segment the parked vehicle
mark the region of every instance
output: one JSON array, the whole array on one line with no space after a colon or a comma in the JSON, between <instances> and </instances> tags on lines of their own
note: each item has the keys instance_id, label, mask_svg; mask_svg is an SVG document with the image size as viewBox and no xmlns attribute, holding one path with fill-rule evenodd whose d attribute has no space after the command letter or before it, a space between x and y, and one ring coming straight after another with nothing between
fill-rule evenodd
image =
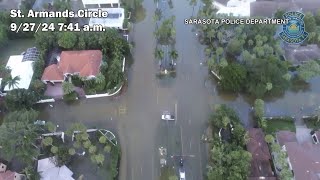
<instances>
[{"instance_id":1,"label":"parked vehicle","mask_svg":"<svg viewBox=\"0 0 320 180\"><path fill-rule=\"evenodd\" d=\"M174 121L175 120L175 116L171 115L168 111L166 111L162 114L161 119L163 120L170 121Z\"/></svg>"}]
</instances>

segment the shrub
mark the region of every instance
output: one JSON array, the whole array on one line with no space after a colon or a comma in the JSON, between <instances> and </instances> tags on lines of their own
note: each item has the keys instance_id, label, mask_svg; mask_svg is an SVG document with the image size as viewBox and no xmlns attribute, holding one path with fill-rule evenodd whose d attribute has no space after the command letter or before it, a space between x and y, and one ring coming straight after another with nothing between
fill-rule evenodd
<instances>
[{"instance_id":1,"label":"shrub","mask_svg":"<svg viewBox=\"0 0 320 180\"><path fill-rule=\"evenodd\" d=\"M84 83L83 82L79 76L75 75L71 77L72 83L73 85L78 87L82 87Z\"/></svg>"},{"instance_id":2,"label":"shrub","mask_svg":"<svg viewBox=\"0 0 320 180\"><path fill-rule=\"evenodd\" d=\"M66 102L70 102L76 100L77 98L77 93L73 91L73 92L69 94L65 94L63 97L63 98Z\"/></svg>"},{"instance_id":3,"label":"shrub","mask_svg":"<svg viewBox=\"0 0 320 180\"><path fill-rule=\"evenodd\" d=\"M35 81L34 79L31 83L30 90L35 92L37 95L42 96L43 96L44 93L46 89L46 85L40 80L36 79Z\"/></svg>"}]
</instances>

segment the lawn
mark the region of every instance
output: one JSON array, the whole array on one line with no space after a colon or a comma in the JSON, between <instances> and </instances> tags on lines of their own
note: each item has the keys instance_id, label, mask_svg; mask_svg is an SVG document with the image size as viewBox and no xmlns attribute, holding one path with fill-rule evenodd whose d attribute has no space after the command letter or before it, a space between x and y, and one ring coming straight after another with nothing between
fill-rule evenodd
<instances>
[{"instance_id":1,"label":"lawn","mask_svg":"<svg viewBox=\"0 0 320 180\"><path fill-rule=\"evenodd\" d=\"M0 53L1 55L0 60L0 64L4 63L5 64L6 64L8 60L11 55L19 55L23 52L27 50L27 48L33 47L35 46L35 42L34 39L17 39L15 40L10 40L6 46L0 49Z\"/></svg>"},{"instance_id":2,"label":"lawn","mask_svg":"<svg viewBox=\"0 0 320 180\"><path fill-rule=\"evenodd\" d=\"M282 130L286 130L290 131L295 132L296 130L294 122L292 118L277 118L273 119L268 119L267 122L267 126L266 130L267 134L273 134L277 132L278 131Z\"/></svg>"}]
</instances>

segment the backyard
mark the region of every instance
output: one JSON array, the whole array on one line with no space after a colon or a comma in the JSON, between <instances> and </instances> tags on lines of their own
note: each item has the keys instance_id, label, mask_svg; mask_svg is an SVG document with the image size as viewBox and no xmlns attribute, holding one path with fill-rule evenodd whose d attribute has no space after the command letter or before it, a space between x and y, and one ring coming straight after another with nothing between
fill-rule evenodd
<instances>
[{"instance_id":1,"label":"backyard","mask_svg":"<svg viewBox=\"0 0 320 180\"><path fill-rule=\"evenodd\" d=\"M273 134L277 132L278 131L282 130L286 130L294 132L296 132L296 129L293 118L289 117L280 117L282 118L277 118L267 119L267 125L266 130L267 134Z\"/></svg>"}]
</instances>

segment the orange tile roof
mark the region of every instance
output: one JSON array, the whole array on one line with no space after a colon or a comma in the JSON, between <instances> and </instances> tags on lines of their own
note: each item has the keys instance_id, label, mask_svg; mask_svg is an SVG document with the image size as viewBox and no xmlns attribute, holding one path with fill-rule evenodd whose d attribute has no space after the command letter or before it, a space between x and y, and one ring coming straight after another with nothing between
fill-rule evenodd
<instances>
[{"instance_id":1,"label":"orange tile roof","mask_svg":"<svg viewBox=\"0 0 320 180\"><path fill-rule=\"evenodd\" d=\"M64 74L68 73L72 74L76 73L80 73L80 76L85 76L96 75L99 73L99 69L102 59L102 52L99 50L83 50L81 51L62 51L60 58L59 66Z\"/></svg>"},{"instance_id":2,"label":"orange tile roof","mask_svg":"<svg viewBox=\"0 0 320 180\"><path fill-rule=\"evenodd\" d=\"M60 56L60 62L56 65L51 65L46 68L43 74L42 79L43 80L63 80L63 75L66 74L70 74L79 73L80 76L85 77L91 76L95 76L99 73L99 69L102 61L102 52L99 50L82 50L80 51L62 51L61 55Z\"/></svg>"},{"instance_id":3,"label":"orange tile roof","mask_svg":"<svg viewBox=\"0 0 320 180\"><path fill-rule=\"evenodd\" d=\"M45 69L43 74L41 80L62 80L64 79L63 72L58 68L60 67L56 64L53 64L51 65L46 68Z\"/></svg>"}]
</instances>

